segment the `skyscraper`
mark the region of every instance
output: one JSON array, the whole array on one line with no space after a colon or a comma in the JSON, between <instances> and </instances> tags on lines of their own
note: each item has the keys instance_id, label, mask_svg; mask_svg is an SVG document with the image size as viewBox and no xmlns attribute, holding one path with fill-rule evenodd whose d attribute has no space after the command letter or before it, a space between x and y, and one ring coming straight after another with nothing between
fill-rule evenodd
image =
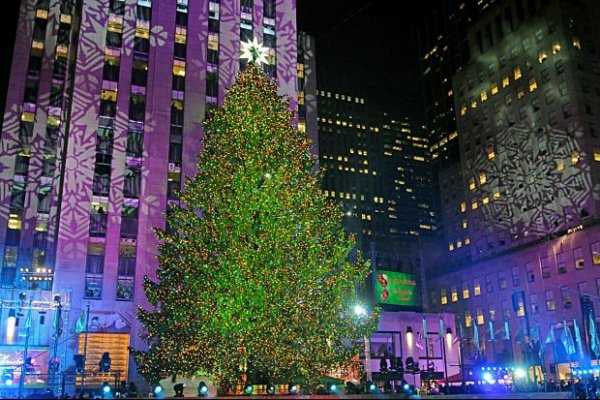
<instances>
[{"instance_id":1,"label":"skyscraper","mask_svg":"<svg viewBox=\"0 0 600 400\"><path fill-rule=\"evenodd\" d=\"M225 93L247 61L240 58L241 44L255 38L266 48L268 63L264 66L267 73L278 80L281 95L289 96L292 110L298 105L297 42L295 0L244 0L237 2L210 0L85 0L23 0L0 144L2 167L0 174L0 236L2 297L13 298L19 291L30 290L33 298L44 298L61 291L71 304L71 326L84 304L89 304L98 333L125 333L124 348L110 350L124 352L127 345L138 347L136 306L146 304L142 285L144 275L153 276L157 265L155 228L165 228L164 216L186 177L193 176L203 137L202 122L208 109L222 104ZM88 357L88 364L98 361Z\"/></svg>"},{"instance_id":2,"label":"skyscraper","mask_svg":"<svg viewBox=\"0 0 600 400\"><path fill-rule=\"evenodd\" d=\"M431 281L430 299L437 309L456 312L466 326L492 324L497 330L506 318L512 332L530 333L535 318L544 330L553 328L565 318L572 320L589 314L589 297L596 296L600 276L595 266L600 264L599 207L597 193L600 173L598 139L600 80L597 50L600 43L600 32L595 23L600 12L600 7L594 2L553 0L541 1L506 0L497 2L468 29L471 61L454 76L453 85L461 158L460 170L441 176L446 187L460 185L458 190L444 192L443 215L451 220L456 229L446 229L448 260L442 267L441 275ZM548 355L546 361L563 362L567 360ZM514 354L520 358L522 348L515 344ZM503 357L488 354L488 359Z\"/></svg>"}]
</instances>

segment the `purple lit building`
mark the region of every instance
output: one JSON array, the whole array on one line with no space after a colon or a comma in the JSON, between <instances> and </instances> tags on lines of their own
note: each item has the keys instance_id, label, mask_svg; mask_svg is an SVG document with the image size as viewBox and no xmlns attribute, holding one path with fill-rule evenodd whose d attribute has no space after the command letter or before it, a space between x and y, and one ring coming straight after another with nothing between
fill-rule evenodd
<instances>
[{"instance_id":1,"label":"purple lit building","mask_svg":"<svg viewBox=\"0 0 600 400\"><path fill-rule=\"evenodd\" d=\"M126 346L139 347L136 307L146 304L142 284L145 275L155 276L157 242L153 228L165 228L164 213L177 199L175 195L185 177L194 175L203 137L202 122L208 109L221 104L238 71L246 66L240 58L240 44L256 37L268 50L267 73L278 80L281 95L289 96L294 110L300 101L300 128L316 131L315 107L306 104L316 96L303 91L314 89L313 44L308 36L297 40L295 0L250 0L230 1L208 0L22 0L0 146L0 276L3 317L0 343L23 346L19 325L8 330L5 320L10 307L22 315L27 301L18 302L18 294L26 291L29 300L51 303L52 293L60 293L65 306L63 339L74 334L74 324L86 305L90 304L90 339L87 366L96 366L103 351L111 351L114 369L122 369L124 375L135 376ZM32 325L31 345L47 346L53 333L50 312L43 322ZM82 351L82 344L70 339L57 353L65 370L73 364L72 355ZM309 46L298 54L297 44Z\"/></svg>"},{"instance_id":2,"label":"purple lit building","mask_svg":"<svg viewBox=\"0 0 600 400\"><path fill-rule=\"evenodd\" d=\"M470 59L452 78L461 163L440 173L446 256L429 281L429 300L432 310L454 312L466 328L464 363L476 363L473 327L478 326L481 347L485 347L484 355L489 362L510 362L545 366L549 377L568 377L567 357L561 344L546 347L542 352L530 351L530 341L545 340L551 329L560 341L564 318L575 336L573 320L578 320L585 355L584 364L595 357L590 350L590 317L596 324L600 286L600 210L599 206L600 148L598 129L600 122L600 72L597 53L600 45L600 32L595 22L600 14L600 7L594 2L551 0L536 1L507 0L496 2L471 25L468 31ZM512 335L507 338L504 332L505 320Z\"/></svg>"}]
</instances>

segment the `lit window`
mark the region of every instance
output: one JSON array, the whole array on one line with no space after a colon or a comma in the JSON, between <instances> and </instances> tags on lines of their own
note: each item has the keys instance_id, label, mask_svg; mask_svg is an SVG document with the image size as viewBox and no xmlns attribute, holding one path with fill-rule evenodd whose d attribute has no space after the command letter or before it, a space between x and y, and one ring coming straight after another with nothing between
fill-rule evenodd
<instances>
[{"instance_id":1,"label":"lit window","mask_svg":"<svg viewBox=\"0 0 600 400\"><path fill-rule=\"evenodd\" d=\"M468 225L468 222L465 218L462 222L462 227L463 229L467 229Z\"/></svg>"},{"instance_id":2,"label":"lit window","mask_svg":"<svg viewBox=\"0 0 600 400\"><path fill-rule=\"evenodd\" d=\"M573 47L579 50L581 50L581 46L579 38L575 37L572 38L572 43Z\"/></svg>"},{"instance_id":3,"label":"lit window","mask_svg":"<svg viewBox=\"0 0 600 400\"><path fill-rule=\"evenodd\" d=\"M517 94L517 98L520 100L521 99L525 96L525 92L522 88L521 90L519 90Z\"/></svg>"},{"instance_id":4,"label":"lit window","mask_svg":"<svg viewBox=\"0 0 600 400\"><path fill-rule=\"evenodd\" d=\"M577 152L573 152L571 157L571 161L573 165L577 164L579 162L580 158L580 154Z\"/></svg>"},{"instance_id":5,"label":"lit window","mask_svg":"<svg viewBox=\"0 0 600 400\"><path fill-rule=\"evenodd\" d=\"M495 151L493 150L488 150L488 159L490 160L494 158L495 158Z\"/></svg>"},{"instance_id":6,"label":"lit window","mask_svg":"<svg viewBox=\"0 0 600 400\"><path fill-rule=\"evenodd\" d=\"M468 245L470 244L470 240L469 236L466 236L465 239L464 243L466 244L464 245Z\"/></svg>"},{"instance_id":7,"label":"lit window","mask_svg":"<svg viewBox=\"0 0 600 400\"><path fill-rule=\"evenodd\" d=\"M502 87L505 88L509 86L510 82L508 75L507 77L506 75L503 79L502 83Z\"/></svg>"},{"instance_id":8,"label":"lit window","mask_svg":"<svg viewBox=\"0 0 600 400\"><path fill-rule=\"evenodd\" d=\"M484 194L482 200L482 204L486 205L487 204L489 203L489 196L486 194Z\"/></svg>"},{"instance_id":9,"label":"lit window","mask_svg":"<svg viewBox=\"0 0 600 400\"><path fill-rule=\"evenodd\" d=\"M457 246L455 247L460 248L461 248L463 244L461 240L458 240L457 242Z\"/></svg>"},{"instance_id":10,"label":"lit window","mask_svg":"<svg viewBox=\"0 0 600 400\"><path fill-rule=\"evenodd\" d=\"M471 205L472 210L476 210L478 207L478 203L475 197L474 199L473 197Z\"/></svg>"},{"instance_id":11,"label":"lit window","mask_svg":"<svg viewBox=\"0 0 600 400\"><path fill-rule=\"evenodd\" d=\"M591 243L592 260L594 265L596 265L600 264L600 242L593 242L595 243Z\"/></svg>"},{"instance_id":12,"label":"lit window","mask_svg":"<svg viewBox=\"0 0 600 400\"><path fill-rule=\"evenodd\" d=\"M469 310L465 310L465 326L468 328L472 326L472 318L471 311Z\"/></svg>"},{"instance_id":13,"label":"lit window","mask_svg":"<svg viewBox=\"0 0 600 400\"><path fill-rule=\"evenodd\" d=\"M476 108L477 106L477 102L474 98L471 102L471 106L472 108Z\"/></svg>"},{"instance_id":14,"label":"lit window","mask_svg":"<svg viewBox=\"0 0 600 400\"><path fill-rule=\"evenodd\" d=\"M469 181L469 188L470 190L474 190L476 187L474 178L470 178Z\"/></svg>"},{"instance_id":15,"label":"lit window","mask_svg":"<svg viewBox=\"0 0 600 400\"><path fill-rule=\"evenodd\" d=\"M520 67L515 67L513 73L514 71L514 79L517 80L522 77L522 73Z\"/></svg>"},{"instance_id":16,"label":"lit window","mask_svg":"<svg viewBox=\"0 0 600 400\"><path fill-rule=\"evenodd\" d=\"M596 161L600 161L600 149L598 148L594 148L594 160Z\"/></svg>"},{"instance_id":17,"label":"lit window","mask_svg":"<svg viewBox=\"0 0 600 400\"><path fill-rule=\"evenodd\" d=\"M441 301L440 301L442 305L444 305L448 303L448 300L447 293L446 289L441 289Z\"/></svg>"},{"instance_id":18,"label":"lit window","mask_svg":"<svg viewBox=\"0 0 600 400\"><path fill-rule=\"evenodd\" d=\"M480 178L480 182L482 185L486 183L487 181L486 174L484 173L480 173L479 180Z\"/></svg>"},{"instance_id":19,"label":"lit window","mask_svg":"<svg viewBox=\"0 0 600 400\"><path fill-rule=\"evenodd\" d=\"M560 160L561 161L557 161L557 171L560 172L564 170L564 161Z\"/></svg>"},{"instance_id":20,"label":"lit window","mask_svg":"<svg viewBox=\"0 0 600 400\"><path fill-rule=\"evenodd\" d=\"M477 307L476 309L477 321L477 325L482 325L485 323L484 318L483 310L482 307Z\"/></svg>"},{"instance_id":21,"label":"lit window","mask_svg":"<svg viewBox=\"0 0 600 400\"><path fill-rule=\"evenodd\" d=\"M451 301L453 302L457 302L458 300L458 293L457 288L456 286L452 286L451 289Z\"/></svg>"},{"instance_id":22,"label":"lit window","mask_svg":"<svg viewBox=\"0 0 600 400\"><path fill-rule=\"evenodd\" d=\"M482 91L480 97L481 97L481 101L484 102L488 99L487 93L486 91Z\"/></svg>"},{"instance_id":23,"label":"lit window","mask_svg":"<svg viewBox=\"0 0 600 400\"><path fill-rule=\"evenodd\" d=\"M451 242L448 247L449 249L449 251L453 251L454 249L454 244Z\"/></svg>"},{"instance_id":24,"label":"lit window","mask_svg":"<svg viewBox=\"0 0 600 400\"><path fill-rule=\"evenodd\" d=\"M498 200L500 197L500 192L498 191L494 191L493 194L493 198L494 200Z\"/></svg>"},{"instance_id":25,"label":"lit window","mask_svg":"<svg viewBox=\"0 0 600 400\"><path fill-rule=\"evenodd\" d=\"M481 284L479 279L475 279L473 280L474 290L474 296L480 296L481 294Z\"/></svg>"},{"instance_id":26,"label":"lit window","mask_svg":"<svg viewBox=\"0 0 600 400\"><path fill-rule=\"evenodd\" d=\"M561 48L561 47L560 43L556 42L555 42L552 47L552 50L553 54L560 52Z\"/></svg>"},{"instance_id":27,"label":"lit window","mask_svg":"<svg viewBox=\"0 0 600 400\"><path fill-rule=\"evenodd\" d=\"M465 202L462 202L460 206L460 209L462 213L466 212L467 207Z\"/></svg>"},{"instance_id":28,"label":"lit window","mask_svg":"<svg viewBox=\"0 0 600 400\"><path fill-rule=\"evenodd\" d=\"M469 299L470 295L470 292L468 282L463 282L462 291L462 295L463 299Z\"/></svg>"},{"instance_id":29,"label":"lit window","mask_svg":"<svg viewBox=\"0 0 600 400\"><path fill-rule=\"evenodd\" d=\"M467 110L467 106L463 104L461 107L460 111L460 115L463 116L466 114Z\"/></svg>"},{"instance_id":30,"label":"lit window","mask_svg":"<svg viewBox=\"0 0 600 400\"><path fill-rule=\"evenodd\" d=\"M529 82L529 91L531 92L535 91L538 87L537 83L535 79L536 78L531 78Z\"/></svg>"},{"instance_id":31,"label":"lit window","mask_svg":"<svg viewBox=\"0 0 600 400\"><path fill-rule=\"evenodd\" d=\"M541 51L538 55L538 61L539 63L543 63L547 58L548 57L545 51Z\"/></svg>"},{"instance_id":32,"label":"lit window","mask_svg":"<svg viewBox=\"0 0 600 400\"><path fill-rule=\"evenodd\" d=\"M498 85L494 83L492 86L491 90L491 94L494 95L498 93L499 89L498 90Z\"/></svg>"}]
</instances>

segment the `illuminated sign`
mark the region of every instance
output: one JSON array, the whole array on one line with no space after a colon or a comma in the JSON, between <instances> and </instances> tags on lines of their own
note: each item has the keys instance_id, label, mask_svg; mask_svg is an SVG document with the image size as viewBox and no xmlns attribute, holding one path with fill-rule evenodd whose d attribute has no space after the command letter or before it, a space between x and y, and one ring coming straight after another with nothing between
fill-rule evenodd
<instances>
[{"instance_id":1,"label":"illuminated sign","mask_svg":"<svg viewBox=\"0 0 600 400\"><path fill-rule=\"evenodd\" d=\"M377 271L375 290L376 301L381 304L415 307L419 305L417 293L417 285L416 281L412 275L405 273L390 271Z\"/></svg>"}]
</instances>

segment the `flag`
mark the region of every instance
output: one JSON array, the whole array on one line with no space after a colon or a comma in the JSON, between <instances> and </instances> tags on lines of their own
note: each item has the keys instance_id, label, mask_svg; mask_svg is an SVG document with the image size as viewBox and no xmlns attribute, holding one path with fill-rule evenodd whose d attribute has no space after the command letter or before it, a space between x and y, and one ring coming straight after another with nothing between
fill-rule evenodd
<instances>
[{"instance_id":1,"label":"flag","mask_svg":"<svg viewBox=\"0 0 600 400\"><path fill-rule=\"evenodd\" d=\"M596 329L596 324L592 314L589 314L589 325L590 345L592 351L596 356L596 358L600 357L600 345L599 340Z\"/></svg>"},{"instance_id":2,"label":"flag","mask_svg":"<svg viewBox=\"0 0 600 400\"><path fill-rule=\"evenodd\" d=\"M422 327L423 337L425 341L426 343L428 338L427 332L427 328L426 319L423 315L422 322Z\"/></svg>"},{"instance_id":3,"label":"flag","mask_svg":"<svg viewBox=\"0 0 600 400\"><path fill-rule=\"evenodd\" d=\"M477 324L473 324L474 328L473 329L473 342L478 352L481 352L480 344L479 339L479 334Z\"/></svg>"},{"instance_id":4,"label":"flag","mask_svg":"<svg viewBox=\"0 0 600 400\"><path fill-rule=\"evenodd\" d=\"M464 330L463 326L462 321L459 321L458 327L458 331L456 335L453 340L453 345L455 345L459 343L462 343L462 339L464 338Z\"/></svg>"},{"instance_id":5,"label":"flag","mask_svg":"<svg viewBox=\"0 0 600 400\"><path fill-rule=\"evenodd\" d=\"M539 358L541 359L543 355L545 348L545 346L552 343L554 345L555 341L554 332L552 325L550 325L546 338L543 342L540 339L540 345L538 353Z\"/></svg>"},{"instance_id":6,"label":"flag","mask_svg":"<svg viewBox=\"0 0 600 400\"><path fill-rule=\"evenodd\" d=\"M580 360L584 360L584 354L583 350L582 341L579 328L575 318L573 321L574 323L575 339L577 346L577 347L579 354Z\"/></svg>"},{"instance_id":7,"label":"flag","mask_svg":"<svg viewBox=\"0 0 600 400\"><path fill-rule=\"evenodd\" d=\"M566 320L563 320L563 331L561 337L561 341L563 345L568 356L570 357L571 355L576 353L575 344L574 344L572 335L570 330L567 325Z\"/></svg>"},{"instance_id":8,"label":"flag","mask_svg":"<svg viewBox=\"0 0 600 400\"><path fill-rule=\"evenodd\" d=\"M82 333L86 331L87 325L87 315L88 311L87 308L83 310L79 318L77 319L75 327L75 332L78 333Z\"/></svg>"},{"instance_id":9,"label":"flag","mask_svg":"<svg viewBox=\"0 0 600 400\"><path fill-rule=\"evenodd\" d=\"M491 341L495 341L495 334L494 330L493 323L490 319L489 322L489 333L490 339Z\"/></svg>"},{"instance_id":10,"label":"flag","mask_svg":"<svg viewBox=\"0 0 600 400\"><path fill-rule=\"evenodd\" d=\"M511 337L509 328L508 319L505 319L504 325L505 335L505 340L511 340Z\"/></svg>"},{"instance_id":11,"label":"flag","mask_svg":"<svg viewBox=\"0 0 600 400\"><path fill-rule=\"evenodd\" d=\"M541 336L540 327L538 322L536 322L530 334L530 338L533 343L533 341L540 342L541 340Z\"/></svg>"},{"instance_id":12,"label":"flag","mask_svg":"<svg viewBox=\"0 0 600 400\"><path fill-rule=\"evenodd\" d=\"M422 341L423 341L422 334L421 332L418 332L416 342L415 341L415 346L421 350L423 350L424 349Z\"/></svg>"},{"instance_id":13,"label":"flag","mask_svg":"<svg viewBox=\"0 0 600 400\"><path fill-rule=\"evenodd\" d=\"M445 334L444 323L443 318L440 318L439 331L440 340L441 339L443 339Z\"/></svg>"}]
</instances>

